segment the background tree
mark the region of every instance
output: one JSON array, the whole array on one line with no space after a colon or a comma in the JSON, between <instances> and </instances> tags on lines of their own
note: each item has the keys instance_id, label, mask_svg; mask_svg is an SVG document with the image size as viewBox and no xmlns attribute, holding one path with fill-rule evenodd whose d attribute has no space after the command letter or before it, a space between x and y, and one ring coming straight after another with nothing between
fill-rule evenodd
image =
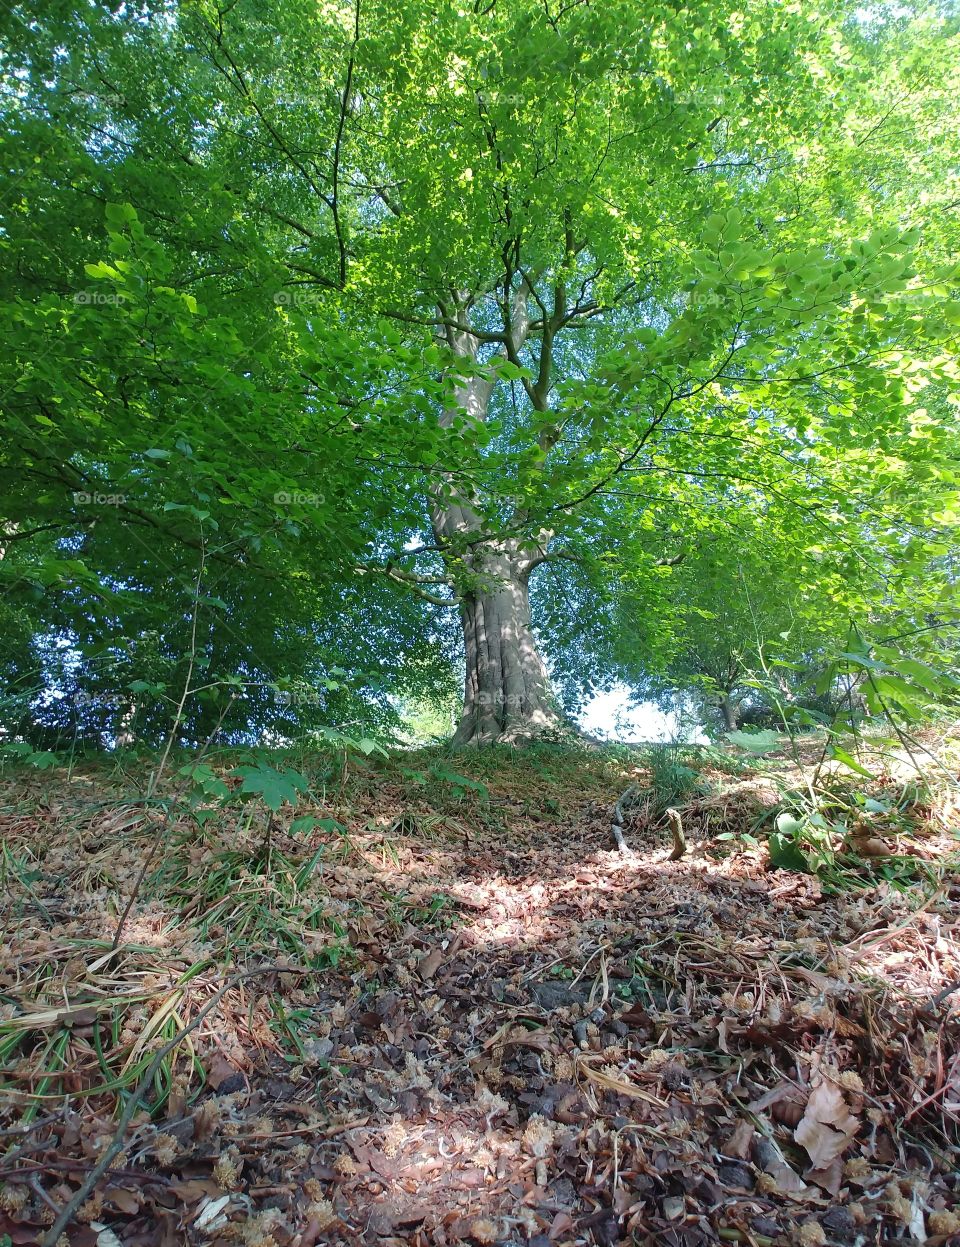
<instances>
[{"instance_id":1,"label":"background tree","mask_svg":"<svg viewBox=\"0 0 960 1247\"><path fill-rule=\"evenodd\" d=\"M700 545L672 571L664 586L668 601L661 603L655 625L672 630L655 646L645 642L650 623L638 618L628 594L619 604L625 670L641 692L668 706L683 698L692 699L706 725L716 731L736 731L743 717L769 719L775 727L783 727L779 706L812 710L818 701L813 688L822 669L844 646L851 616L864 617L870 608L835 584L823 561L807 554L769 523L769 518L740 509L728 528ZM772 681L777 689L777 705L771 705L761 686ZM871 589L875 601L882 597L882 580L878 576ZM866 569L856 578L858 593L863 593ZM660 663L651 663L648 655L660 651Z\"/></svg>"}]
</instances>

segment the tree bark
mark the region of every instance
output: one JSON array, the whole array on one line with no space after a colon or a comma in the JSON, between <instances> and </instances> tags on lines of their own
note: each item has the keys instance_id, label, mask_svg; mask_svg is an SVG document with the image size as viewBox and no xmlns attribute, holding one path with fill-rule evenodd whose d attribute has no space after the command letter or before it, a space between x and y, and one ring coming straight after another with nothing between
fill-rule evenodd
<instances>
[{"instance_id":1,"label":"tree bark","mask_svg":"<svg viewBox=\"0 0 960 1247\"><path fill-rule=\"evenodd\" d=\"M720 708L726 732L727 731L736 731L738 727L738 707L731 697L727 694L722 700L720 704Z\"/></svg>"},{"instance_id":2,"label":"tree bark","mask_svg":"<svg viewBox=\"0 0 960 1247\"><path fill-rule=\"evenodd\" d=\"M454 738L454 745L510 743L569 728L551 694L549 679L532 630L528 578L543 557L543 552L532 554L515 540L484 536L482 519L468 498L453 503L436 489L431 496L431 515L435 537L452 583L458 588L465 657L464 707ZM441 424L448 425L458 418L485 421L495 381L492 377L473 376L456 387L453 404L441 416ZM480 342L470 333L448 330L447 342L457 354L476 361ZM518 338L525 332L526 320L517 307Z\"/></svg>"},{"instance_id":3,"label":"tree bark","mask_svg":"<svg viewBox=\"0 0 960 1247\"><path fill-rule=\"evenodd\" d=\"M454 745L512 743L568 728L553 699L548 676L532 630L528 583L532 562L508 543L500 543L496 549L485 548L472 559L477 587L463 594L461 605L465 658L464 708L454 740Z\"/></svg>"}]
</instances>

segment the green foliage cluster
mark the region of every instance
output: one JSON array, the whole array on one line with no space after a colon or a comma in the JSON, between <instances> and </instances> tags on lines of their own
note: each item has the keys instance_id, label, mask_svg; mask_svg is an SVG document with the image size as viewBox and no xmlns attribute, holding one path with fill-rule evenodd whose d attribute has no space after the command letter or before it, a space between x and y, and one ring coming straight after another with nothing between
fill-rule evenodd
<instances>
[{"instance_id":1,"label":"green foliage cluster","mask_svg":"<svg viewBox=\"0 0 960 1247\"><path fill-rule=\"evenodd\" d=\"M656 818L661 817L668 808L680 804L704 788L704 782L686 751L674 745L658 745L650 749L645 760L649 771L648 789L650 813Z\"/></svg>"},{"instance_id":2,"label":"green foliage cluster","mask_svg":"<svg viewBox=\"0 0 960 1247\"><path fill-rule=\"evenodd\" d=\"M564 702L620 677L659 697L678 689L746 709L775 684L782 705L837 709L838 678L854 673L868 709L920 712L949 694L956 615L954 533L960 511L957 342L960 329L957 112L958 16L949 4L726 3L569 5L513 0L493 5L265 2L117 5L99 1L5 8L0 73L0 343L0 622L3 626L2 730L40 750L56 743L162 742L174 724L179 742L276 740L328 728L359 740L399 728L398 704L443 704L460 651L456 605L490 592L477 551L529 562L536 624Z\"/></svg>"}]
</instances>

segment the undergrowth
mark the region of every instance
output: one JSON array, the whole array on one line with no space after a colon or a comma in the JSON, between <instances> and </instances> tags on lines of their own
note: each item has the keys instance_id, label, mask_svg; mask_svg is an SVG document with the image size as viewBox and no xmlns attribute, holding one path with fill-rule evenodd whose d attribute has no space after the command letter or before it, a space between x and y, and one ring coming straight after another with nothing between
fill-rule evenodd
<instances>
[{"instance_id":1,"label":"undergrowth","mask_svg":"<svg viewBox=\"0 0 960 1247\"><path fill-rule=\"evenodd\" d=\"M16 1092L22 1126L71 1097L118 1099L139 1082L159 1046L179 1034L233 969L267 957L319 976L356 957L350 923L363 917L363 903L332 906L325 880L363 850L390 873L404 837L443 849L468 837L471 826L507 826L517 809L557 820L593 801L602 808L632 775L642 775L651 818L676 805L694 820L698 810L723 806L723 783L763 777L775 785L778 801L748 822L712 836L713 850L729 851L737 838L748 851L759 851L765 836L771 865L818 875L826 892L886 887L916 893L920 905L960 869L960 849L934 856L923 849L932 827L943 829L946 783L831 773L817 766L812 780L724 750L669 746L640 749L570 749L543 744L523 751L499 749L468 755L433 749L388 756L338 749L315 755L269 754L233 751L197 760L175 759L169 788L144 801L144 785L130 791L129 758L73 763L70 794L56 815L62 844L46 843L26 831L0 841L0 885L7 936L21 951L13 976L0 991L0 1062ZM270 993L256 999L238 994L225 1000L220 1022L249 1043L288 1061L306 1060L304 1018ZM386 931L395 939L411 926L443 934L458 923L457 904L440 888L422 896L385 883L380 892ZM149 1107L153 1115L198 1096L210 1077L196 1045L202 1037L189 1036L158 1065ZM19 752L6 760L18 803L2 807L29 823L47 812L46 788L32 790L28 779L49 763ZM78 916L60 910L56 882L65 877L100 909L102 938L65 934ZM123 939L111 940L132 878L160 824L164 839ZM357 811L386 786L401 813L358 820ZM620 989L645 1000L640 961L633 981Z\"/></svg>"}]
</instances>

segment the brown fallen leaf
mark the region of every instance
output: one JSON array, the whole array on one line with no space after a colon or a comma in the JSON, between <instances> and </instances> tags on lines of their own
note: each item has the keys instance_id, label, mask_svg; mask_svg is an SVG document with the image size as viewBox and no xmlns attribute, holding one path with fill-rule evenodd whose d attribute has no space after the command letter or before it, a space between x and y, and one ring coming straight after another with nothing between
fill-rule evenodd
<instances>
[{"instance_id":1,"label":"brown fallen leaf","mask_svg":"<svg viewBox=\"0 0 960 1247\"><path fill-rule=\"evenodd\" d=\"M112 1184L103 1191L103 1198L105 1202L111 1203L122 1212L128 1215L134 1215L140 1210L141 1204L139 1193Z\"/></svg>"},{"instance_id":2,"label":"brown fallen leaf","mask_svg":"<svg viewBox=\"0 0 960 1247\"><path fill-rule=\"evenodd\" d=\"M324 1219L319 1217L313 1217L308 1222L301 1234L296 1247L314 1247L317 1241L324 1232L328 1228Z\"/></svg>"},{"instance_id":3,"label":"brown fallen leaf","mask_svg":"<svg viewBox=\"0 0 960 1247\"><path fill-rule=\"evenodd\" d=\"M429 980L433 978L445 958L445 953L443 949L439 947L423 956L418 963L417 967L417 971L421 978L425 980Z\"/></svg>"},{"instance_id":4,"label":"brown fallen leaf","mask_svg":"<svg viewBox=\"0 0 960 1247\"><path fill-rule=\"evenodd\" d=\"M98 1012L95 1007L87 1006L65 1011L58 1016L57 1021L60 1025L71 1028L78 1028L87 1026L96 1021Z\"/></svg>"},{"instance_id":5,"label":"brown fallen leaf","mask_svg":"<svg viewBox=\"0 0 960 1247\"><path fill-rule=\"evenodd\" d=\"M860 1124L859 1119L851 1113L841 1090L836 1084L827 1079L822 1079L812 1090L807 1102L803 1117L794 1131L795 1140L807 1150L813 1171L827 1170L835 1159L841 1156L856 1135Z\"/></svg>"},{"instance_id":6,"label":"brown fallen leaf","mask_svg":"<svg viewBox=\"0 0 960 1247\"><path fill-rule=\"evenodd\" d=\"M834 1196L838 1194L843 1181L843 1162L838 1155L827 1168L808 1172L807 1176L809 1180Z\"/></svg>"},{"instance_id":7,"label":"brown fallen leaf","mask_svg":"<svg viewBox=\"0 0 960 1247\"><path fill-rule=\"evenodd\" d=\"M239 1073L233 1065L219 1052L214 1052L208 1061L206 1070L207 1080L211 1087L218 1091L225 1084L238 1077Z\"/></svg>"},{"instance_id":8,"label":"brown fallen leaf","mask_svg":"<svg viewBox=\"0 0 960 1247\"><path fill-rule=\"evenodd\" d=\"M779 1147L772 1138L759 1136L754 1141L753 1152L756 1163L774 1180L776 1192L785 1195L804 1195L809 1189L804 1181L788 1163Z\"/></svg>"},{"instance_id":9,"label":"brown fallen leaf","mask_svg":"<svg viewBox=\"0 0 960 1247\"><path fill-rule=\"evenodd\" d=\"M755 1126L747 1119L741 1119L737 1124L732 1134L723 1147L723 1154L734 1158L745 1159L749 1156L751 1144L755 1133Z\"/></svg>"},{"instance_id":10,"label":"brown fallen leaf","mask_svg":"<svg viewBox=\"0 0 960 1247\"><path fill-rule=\"evenodd\" d=\"M574 1222L568 1213L560 1211L555 1216L549 1228L548 1235L551 1240L558 1238L561 1234L566 1233L574 1227Z\"/></svg>"},{"instance_id":11,"label":"brown fallen leaf","mask_svg":"<svg viewBox=\"0 0 960 1247\"><path fill-rule=\"evenodd\" d=\"M853 852L862 857L879 857L890 856L892 851L884 841L877 837L850 839L849 846Z\"/></svg>"},{"instance_id":12,"label":"brown fallen leaf","mask_svg":"<svg viewBox=\"0 0 960 1247\"><path fill-rule=\"evenodd\" d=\"M649 1010L635 1002L628 1008L618 1014L618 1020L627 1025L633 1027L641 1026L650 1023L650 1017Z\"/></svg>"},{"instance_id":13,"label":"brown fallen leaf","mask_svg":"<svg viewBox=\"0 0 960 1247\"><path fill-rule=\"evenodd\" d=\"M508 1022L502 1028L484 1044L484 1051L497 1047L505 1047L512 1045L535 1048L541 1050L551 1050L556 1044L555 1036L549 1031L544 1028L532 1031L527 1030L521 1026L511 1026Z\"/></svg>"},{"instance_id":14,"label":"brown fallen leaf","mask_svg":"<svg viewBox=\"0 0 960 1247\"><path fill-rule=\"evenodd\" d=\"M802 1090L791 1082L782 1081L748 1106L751 1111L756 1113L769 1109L773 1118L794 1127L799 1124L805 1107Z\"/></svg>"},{"instance_id":15,"label":"brown fallen leaf","mask_svg":"<svg viewBox=\"0 0 960 1247\"><path fill-rule=\"evenodd\" d=\"M488 907L489 901L487 897L476 897L460 890L451 890L450 895L452 900L457 904L473 910L483 910Z\"/></svg>"},{"instance_id":16,"label":"brown fallen leaf","mask_svg":"<svg viewBox=\"0 0 960 1247\"><path fill-rule=\"evenodd\" d=\"M207 1179L188 1179L180 1181L174 1180L169 1183L169 1190L185 1204L191 1204L202 1199L214 1197L222 1193L220 1186L213 1178Z\"/></svg>"}]
</instances>

